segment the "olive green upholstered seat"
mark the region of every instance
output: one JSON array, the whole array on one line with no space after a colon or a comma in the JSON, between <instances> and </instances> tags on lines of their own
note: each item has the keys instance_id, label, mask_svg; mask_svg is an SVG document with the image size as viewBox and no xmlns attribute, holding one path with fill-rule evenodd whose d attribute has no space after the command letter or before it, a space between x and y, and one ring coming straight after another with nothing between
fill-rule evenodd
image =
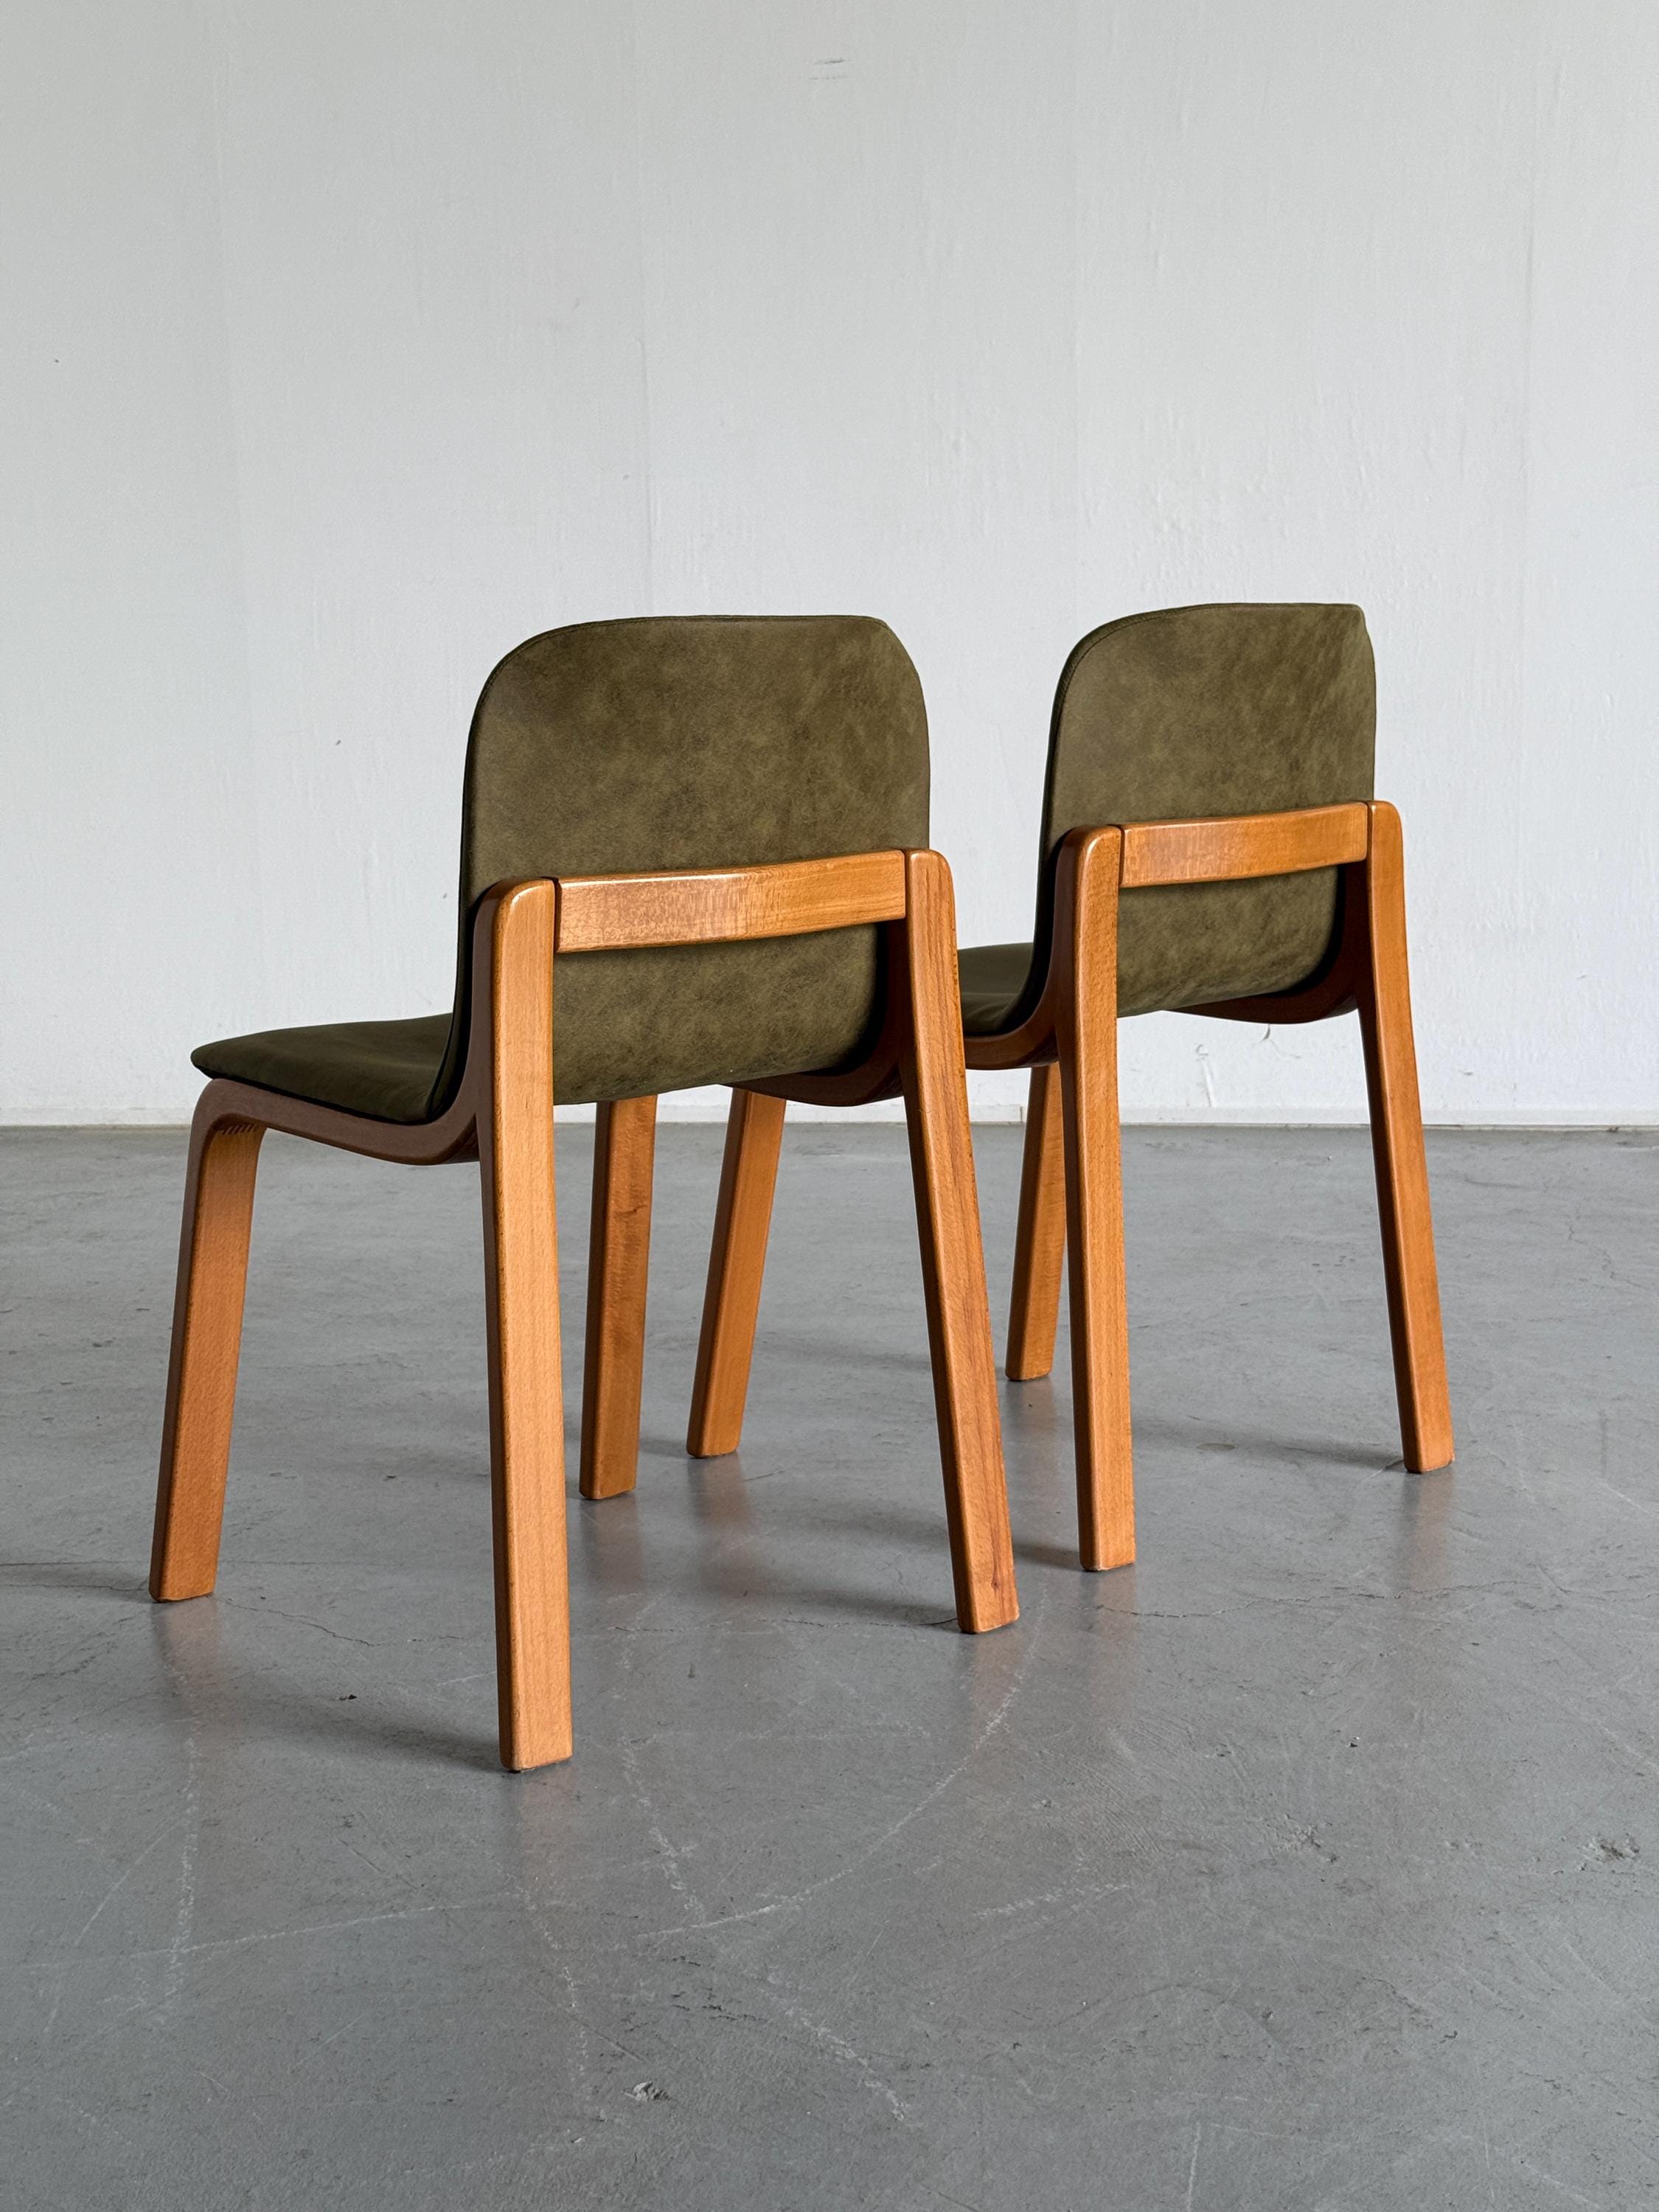
<instances>
[{"instance_id":1,"label":"olive green upholstered seat","mask_svg":"<svg viewBox=\"0 0 1659 2212\"><path fill-rule=\"evenodd\" d=\"M1029 942L962 948L958 958L963 1029L968 1036L994 1036L1012 1026L1010 1018L1022 997L1032 968L1033 945Z\"/></svg>"},{"instance_id":2,"label":"olive green upholstered seat","mask_svg":"<svg viewBox=\"0 0 1659 2212\"><path fill-rule=\"evenodd\" d=\"M984 1037L1011 1030L1034 1008L1048 969L1054 854L1073 828L1188 817L1267 813L1371 799L1376 718L1373 659L1363 615L1356 606L1318 605L1213 605L1147 612L1110 623L1086 635L1071 653L1058 685L1052 720L1042 831L1042 866L1034 944L964 947L960 960L964 1031ZM1336 914L1336 872L1328 870L1248 881L1127 889L1119 904L1119 1012L1127 1015L1286 991L1317 972L1330 951Z\"/></svg>"},{"instance_id":3,"label":"olive green upholstered seat","mask_svg":"<svg viewBox=\"0 0 1659 2212\"><path fill-rule=\"evenodd\" d=\"M763 865L927 843L928 747L920 684L904 649L884 623L861 617L648 618L579 625L537 636L507 656L486 683L473 720L464 784L458 986L453 1014L262 1032L204 1045L192 1056L198 1069L369 1116L410 1124L436 1119L454 1096L461 1076L469 989L470 918L482 894L503 879ZM837 1066L858 1058L879 1014L878 932L865 927L758 942L568 954L556 963L554 1058L560 1102L617 1100L706 1084L735 1084Z\"/></svg>"},{"instance_id":4,"label":"olive green upholstered seat","mask_svg":"<svg viewBox=\"0 0 1659 2212\"><path fill-rule=\"evenodd\" d=\"M196 1066L208 1075L227 1077L375 1118L413 1125L429 1119L448 1045L452 1017L444 1014L409 1019L357 1022L273 1030L233 1037L200 1047L191 1055Z\"/></svg>"}]
</instances>

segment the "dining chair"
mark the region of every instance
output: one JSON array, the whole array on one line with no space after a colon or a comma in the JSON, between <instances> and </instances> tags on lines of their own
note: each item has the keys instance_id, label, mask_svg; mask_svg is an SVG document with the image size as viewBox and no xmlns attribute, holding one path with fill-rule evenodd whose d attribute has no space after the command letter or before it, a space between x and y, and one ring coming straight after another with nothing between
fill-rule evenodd
<instances>
[{"instance_id":1,"label":"dining chair","mask_svg":"<svg viewBox=\"0 0 1659 2212\"><path fill-rule=\"evenodd\" d=\"M572 1751L562 1412L554 1177L554 1104L597 1103L580 1492L592 1499L619 1494L635 1480L655 1103L660 1091L713 1083L790 1085L826 1069L848 1094L902 1090L908 1120L957 1618L964 1631L994 1630L1017 1617L992 1342L972 1168L949 867L927 845L928 752L921 687L902 645L882 623L849 617L608 621L554 630L516 647L489 676L471 724L463 793L458 975L453 1011L435 1017L266 1031L202 1046L191 1057L208 1078L191 1134L150 1584L157 1600L195 1598L214 1587L224 1504L258 1154L267 1128L412 1166L477 1160L483 1193L501 1759L512 1770L564 1759Z\"/></svg>"},{"instance_id":2,"label":"dining chair","mask_svg":"<svg viewBox=\"0 0 1659 2212\"><path fill-rule=\"evenodd\" d=\"M1169 1010L1267 1024L1310 1022L1358 1011L1368 1087L1387 1296L1405 1466L1423 1472L1449 1464L1454 1450L1409 997L1401 831L1395 808L1373 798L1376 675L1363 613L1352 605L1244 604L1158 610L1104 624L1075 646L1060 676L1051 721L1035 928L1030 942L963 948L959 972L969 1067L1030 1070L1006 1371L1015 1380L1047 1375L1053 1363L1063 1266L1069 1249L1072 1372L1081 1562L1109 1570L1135 1557L1116 1058L1118 1017ZM730 1451L738 1440L753 1310L726 1285L757 1287L766 1237L766 1206L757 1197L719 1213L690 1448ZM728 1142L728 1187L767 1191L778 1132L734 1110ZM698 1419L711 1397L724 1409L719 1423Z\"/></svg>"}]
</instances>

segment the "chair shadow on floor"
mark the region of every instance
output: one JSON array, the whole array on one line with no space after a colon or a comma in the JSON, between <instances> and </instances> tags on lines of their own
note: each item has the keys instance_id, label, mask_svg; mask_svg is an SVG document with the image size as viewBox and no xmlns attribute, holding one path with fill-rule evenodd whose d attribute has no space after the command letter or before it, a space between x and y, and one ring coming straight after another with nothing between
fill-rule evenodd
<instances>
[{"instance_id":1,"label":"chair shadow on floor","mask_svg":"<svg viewBox=\"0 0 1659 2212\"><path fill-rule=\"evenodd\" d=\"M501 1777L489 1698L477 1731L440 1722L399 1718L375 1711L379 1692L357 1692L348 1700L299 1682L287 1687L267 1669L226 1655L222 1619L216 1598L187 1611L163 1611L144 1604L164 1674L160 1693L195 1741L255 1747L276 1736L333 1750L471 1768ZM134 1599L148 1595L140 1583Z\"/></svg>"},{"instance_id":2,"label":"chair shadow on floor","mask_svg":"<svg viewBox=\"0 0 1659 2212\"><path fill-rule=\"evenodd\" d=\"M757 1524L741 1458L736 1453L706 1461L688 1459L682 1449L659 1455L682 1462L696 1533L706 1540L693 1551L678 1531L672 1558L652 1574L645 1563L653 1506L650 1486L599 1502L570 1498L572 1547L586 1577L611 1596L700 1593L715 1595L724 1602L803 1609L877 1623L934 1626L950 1593L942 1571L940 1599L892 1596L872 1589L852 1589L787 1573L780 1560L794 1533L877 1534L938 1553L937 1509L919 1509L915 1516L850 1508L843 1517L817 1512L817 1501L792 1500L774 1524ZM684 1500L660 1500L672 1513L683 1510ZM774 1479L769 1473L754 1479L758 1485Z\"/></svg>"},{"instance_id":3,"label":"chair shadow on floor","mask_svg":"<svg viewBox=\"0 0 1659 2212\"><path fill-rule=\"evenodd\" d=\"M143 1601L149 1609L143 1571L95 1561L0 1561L0 1588L10 1586L65 1591L94 1597Z\"/></svg>"},{"instance_id":4,"label":"chair shadow on floor","mask_svg":"<svg viewBox=\"0 0 1659 2212\"><path fill-rule=\"evenodd\" d=\"M1311 1462L1373 1474L1404 1471L1396 1439L1369 1449L1329 1438L1297 1438L1286 1433L1247 1429L1231 1423L1225 1425L1169 1421L1140 1416L1136 1422L1137 1435L1149 1443L1178 1449L1182 1448L1208 1455L1237 1451L1254 1460Z\"/></svg>"},{"instance_id":5,"label":"chair shadow on floor","mask_svg":"<svg viewBox=\"0 0 1659 2212\"><path fill-rule=\"evenodd\" d=\"M148 1604L143 1583L136 1579L118 1589L152 1621L163 1673L156 1694L198 1741L241 1748L278 1739L331 1752L466 1769L502 1778L492 1729L489 1698L481 1698L476 1729L436 1719L402 1718L384 1710L386 1703L432 1694L417 1689L360 1692L348 1702L304 1680L285 1682L265 1668L226 1653L220 1605L234 1611L239 1601L224 1592L186 1613L161 1612ZM755 1551L676 1563L678 1571L623 1584L594 1571L596 1551L580 1540L597 1518L589 1508L573 1518L586 1583L609 1582L608 1594L708 1595L727 1610L745 1606L773 1614L843 1617L871 1624L957 1632L947 1571L935 1596L901 1598L843 1589L786 1574ZM939 1549L936 1521L919 1519L918 1540ZM580 1622L575 1630L578 1646L586 1639ZM568 1769L544 1769L550 1779ZM487 1660L478 1674L494 1674Z\"/></svg>"},{"instance_id":6,"label":"chair shadow on floor","mask_svg":"<svg viewBox=\"0 0 1659 2212\"><path fill-rule=\"evenodd\" d=\"M1212 1421L1175 1419L1136 1411L1135 1433L1145 1443L1211 1454L1239 1451L1252 1459L1314 1461L1375 1474L1402 1471L1403 1466L1395 1438L1368 1449L1330 1437L1314 1438ZM1003 1407L1011 1442L1022 1436L1035 1441L1049 1435L1069 1448L1071 1419L1070 1388L1047 1376L1031 1380L1004 1382Z\"/></svg>"},{"instance_id":7,"label":"chair shadow on floor","mask_svg":"<svg viewBox=\"0 0 1659 2212\"><path fill-rule=\"evenodd\" d=\"M805 1361L841 1369L853 1378L861 1369L876 1368L913 1372L923 1377L931 1377L931 1362L925 1345L912 1352L863 1340L836 1340L775 1327L757 1334L754 1355L756 1366L764 1376L769 1364L781 1371L790 1363Z\"/></svg>"}]
</instances>

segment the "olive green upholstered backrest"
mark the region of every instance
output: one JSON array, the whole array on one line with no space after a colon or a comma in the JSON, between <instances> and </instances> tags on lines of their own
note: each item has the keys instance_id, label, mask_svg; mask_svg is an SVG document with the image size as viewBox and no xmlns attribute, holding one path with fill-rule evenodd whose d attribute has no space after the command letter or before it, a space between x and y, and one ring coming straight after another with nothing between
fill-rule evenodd
<instances>
[{"instance_id":1,"label":"olive green upholstered backrest","mask_svg":"<svg viewBox=\"0 0 1659 2212\"><path fill-rule=\"evenodd\" d=\"M537 636L510 653L488 679L473 720L465 775L461 857L462 989L440 1093L452 1092L460 1066L472 909L492 884L510 878L758 865L927 843L929 757L921 686L904 648L883 623L857 617L643 618L577 625ZM605 1099L830 1067L857 1056L878 1013L878 932L866 927L751 943L562 956L556 963L555 1080L561 1101Z\"/></svg>"},{"instance_id":2,"label":"olive green upholstered backrest","mask_svg":"<svg viewBox=\"0 0 1659 2212\"><path fill-rule=\"evenodd\" d=\"M1048 935L1054 849L1073 828L1167 818L1258 813L1367 799L1373 795L1376 681L1370 646L1361 610L1345 605L1207 605L1139 614L1108 624L1085 636L1071 653L1058 687L1053 717L1042 826L1043 876L1037 964ZM1120 908L1120 1008L1127 1013L1280 991L1305 981L1325 960L1335 921L1336 873L1325 871L1239 883L1129 890Z\"/></svg>"}]
</instances>

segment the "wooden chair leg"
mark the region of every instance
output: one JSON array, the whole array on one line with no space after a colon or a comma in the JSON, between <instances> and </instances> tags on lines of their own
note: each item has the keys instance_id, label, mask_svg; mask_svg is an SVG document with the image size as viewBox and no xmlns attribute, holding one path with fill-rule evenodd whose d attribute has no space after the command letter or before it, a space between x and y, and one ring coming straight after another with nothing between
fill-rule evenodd
<instances>
[{"instance_id":1,"label":"wooden chair leg","mask_svg":"<svg viewBox=\"0 0 1659 2212\"><path fill-rule=\"evenodd\" d=\"M781 1098L738 1089L732 1094L712 1243L686 1448L690 1457L714 1457L736 1451L740 1441L787 1105Z\"/></svg>"},{"instance_id":2,"label":"wooden chair leg","mask_svg":"<svg viewBox=\"0 0 1659 2212\"><path fill-rule=\"evenodd\" d=\"M1410 1001L1404 891L1403 847L1399 815L1390 805L1373 805L1370 848L1364 869L1369 954L1358 993L1404 1463L1414 1473L1440 1468L1452 1461L1454 1447Z\"/></svg>"},{"instance_id":3,"label":"wooden chair leg","mask_svg":"<svg viewBox=\"0 0 1659 2212\"><path fill-rule=\"evenodd\" d=\"M1130 1563L1134 1558L1133 1466L1117 1075L1117 908L1121 832L1103 831L1081 851L1066 910L1055 918L1067 970L1058 1031L1064 1121L1073 1408L1081 1562L1087 1570L1104 1571Z\"/></svg>"},{"instance_id":4,"label":"wooden chair leg","mask_svg":"<svg viewBox=\"0 0 1659 2212\"><path fill-rule=\"evenodd\" d=\"M1012 1380L1029 1380L1048 1375L1053 1366L1066 1245L1065 1163L1060 1075L1057 1064L1031 1069L1018 1218L1006 1371Z\"/></svg>"},{"instance_id":5,"label":"wooden chair leg","mask_svg":"<svg viewBox=\"0 0 1659 2212\"><path fill-rule=\"evenodd\" d=\"M955 937L953 895L948 867L939 854L924 850L907 854L908 900L903 936L909 1018L902 1067L958 1621L964 1632L990 1631L1015 1620L1018 1611L1007 1505L996 1382L968 1107Z\"/></svg>"},{"instance_id":6,"label":"wooden chair leg","mask_svg":"<svg viewBox=\"0 0 1659 2212\"><path fill-rule=\"evenodd\" d=\"M568 1758L572 1749L561 1352L554 1175L551 972L556 893L550 882L520 885L504 896L496 913L493 949L489 1066L477 1120L483 1204L501 1758L509 1770L531 1768Z\"/></svg>"},{"instance_id":7,"label":"wooden chair leg","mask_svg":"<svg viewBox=\"0 0 1659 2212\"><path fill-rule=\"evenodd\" d=\"M657 1099L651 1096L600 1104L597 1112L587 1292L580 1486L582 1497L598 1500L631 1491L636 1480L650 1242Z\"/></svg>"},{"instance_id":8,"label":"wooden chair leg","mask_svg":"<svg viewBox=\"0 0 1659 2212\"><path fill-rule=\"evenodd\" d=\"M204 1120L204 1108L191 1129L149 1582L156 1600L181 1600L207 1595L215 1585L230 1447L257 1167L264 1129L254 1124Z\"/></svg>"}]
</instances>

